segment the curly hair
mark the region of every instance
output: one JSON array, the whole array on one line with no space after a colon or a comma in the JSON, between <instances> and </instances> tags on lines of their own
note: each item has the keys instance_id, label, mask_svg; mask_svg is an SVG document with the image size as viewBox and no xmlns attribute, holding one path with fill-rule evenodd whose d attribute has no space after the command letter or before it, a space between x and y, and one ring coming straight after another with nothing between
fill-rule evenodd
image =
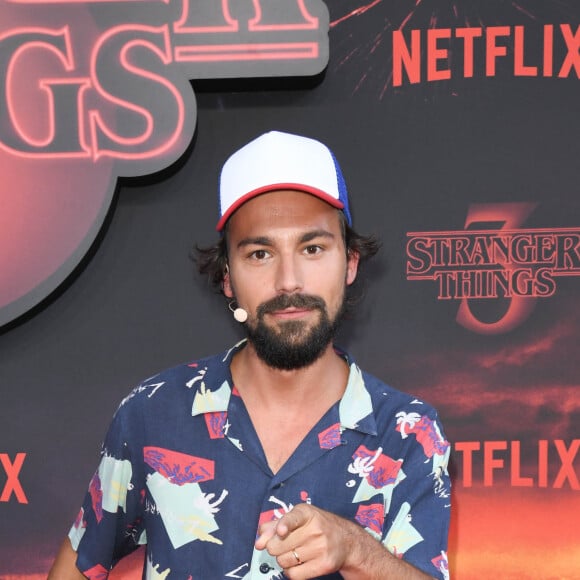
<instances>
[{"instance_id":1,"label":"curly hair","mask_svg":"<svg viewBox=\"0 0 580 580\"><path fill-rule=\"evenodd\" d=\"M217 243L208 247L195 246L191 254L200 274L207 275L210 285L219 292L223 293L223 282L228 263L228 224L226 224L223 234ZM358 233L347 224L344 214L339 210L341 229L347 256L353 253L359 254L359 272L363 265L379 251L381 244L374 235L364 236ZM350 307L357 303L363 295L360 289L360 276L357 276L354 283L347 287L346 300L346 306Z\"/></svg>"}]
</instances>

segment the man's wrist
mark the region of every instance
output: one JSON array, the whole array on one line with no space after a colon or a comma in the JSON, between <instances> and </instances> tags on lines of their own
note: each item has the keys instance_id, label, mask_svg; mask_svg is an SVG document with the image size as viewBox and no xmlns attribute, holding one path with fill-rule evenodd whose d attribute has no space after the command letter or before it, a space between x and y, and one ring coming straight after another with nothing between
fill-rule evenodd
<instances>
[{"instance_id":1,"label":"man's wrist","mask_svg":"<svg viewBox=\"0 0 580 580\"><path fill-rule=\"evenodd\" d=\"M388 551L381 543L358 524L347 520L344 527L346 545L351 547L347 551L347 555L340 572L345 580L367 578L363 571L369 571L369 563L382 559L386 555L392 557Z\"/></svg>"},{"instance_id":2,"label":"man's wrist","mask_svg":"<svg viewBox=\"0 0 580 580\"><path fill-rule=\"evenodd\" d=\"M383 544L359 525L351 521L345 521L345 542L353 548L348 550L343 566L339 571L345 580L385 580L385 578L395 578L399 580L426 580L432 577L392 554Z\"/></svg>"}]
</instances>

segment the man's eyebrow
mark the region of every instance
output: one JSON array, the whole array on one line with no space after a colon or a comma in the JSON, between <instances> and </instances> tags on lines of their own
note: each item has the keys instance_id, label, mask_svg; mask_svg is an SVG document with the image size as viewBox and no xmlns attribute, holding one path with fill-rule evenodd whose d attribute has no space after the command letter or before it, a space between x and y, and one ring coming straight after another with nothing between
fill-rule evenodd
<instances>
[{"instance_id":1,"label":"man's eyebrow","mask_svg":"<svg viewBox=\"0 0 580 580\"><path fill-rule=\"evenodd\" d=\"M239 249L251 245L257 245L269 247L274 245L270 237L263 236L258 236L252 237L245 238L239 241L236 246ZM317 229L305 233L299 238L299 243L306 243L318 238L323 238L334 239L335 235L327 230Z\"/></svg>"},{"instance_id":2,"label":"man's eyebrow","mask_svg":"<svg viewBox=\"0 0 580 580\"><path fill-rule=\"evenodd\" d=\"M300 239L300 243L305 243L313 240L317 238L325 238L334 239L335 235L329 231L320 229L319 230L315 230L305 233Z\"/></svg>"},{"instance_id":3,"label":"man's eyebrow","mask_svg":"<svg viewBox=\"0 0 580 580\"><path fill-rule=\"evenodd\" d=\"M238 242L236 247L239 249L245 247L249 245L253 245L272 246L272 242L269 237L261 236L255 237L250 237L242 239Z\"/></svg>"}]
</instances>

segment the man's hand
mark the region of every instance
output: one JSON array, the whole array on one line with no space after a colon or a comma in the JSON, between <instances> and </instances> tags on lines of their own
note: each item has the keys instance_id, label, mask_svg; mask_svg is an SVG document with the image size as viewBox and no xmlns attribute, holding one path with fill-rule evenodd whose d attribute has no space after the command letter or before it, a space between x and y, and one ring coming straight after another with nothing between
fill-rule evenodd
<instances>
[{"instance_id":1,"label":"man's hand","mask_svg":"<svg viewBox=\"0 0 580 580\"><path fill-rule=\"evenodd\" d=\"M395 557L379 542L360 526L355 523L308 504L299 504L277 521L269 522L261 526L255 545L258 550L266 549L270 555L274 556L288 578L292 580L306 580L339 571L346 580L383 580L387 578L395 578L399 580L422 580L431 578L418 569Z\"/></svg>"},{"instance_id":2,"label":"man's hand","mask_svg":"<svg viewBox=\"0 0 580 580\"><path fill-rule=\"evenodd\" d=\"M279 520L264 524L259 531L260 534L255 544L258 550L265 549L276 558L288 578L295 580L303 580L332 573L342 568L352 548L347 540L353 524L333 514L307 504L299 504Z\"/></svg>"}]
</instances>

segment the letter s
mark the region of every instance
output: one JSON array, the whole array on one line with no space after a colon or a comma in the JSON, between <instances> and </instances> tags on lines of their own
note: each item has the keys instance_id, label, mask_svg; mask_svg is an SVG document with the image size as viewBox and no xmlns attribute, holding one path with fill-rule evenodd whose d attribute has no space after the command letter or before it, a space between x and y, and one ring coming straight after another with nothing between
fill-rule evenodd
<instances>
[{"instance_id":1,"label":"letter s","mask_svg":"<svg viewBox=\"0 0 580 580\"><path fill-rule=\"evenodd\" d=\"M96 43L91 61L91 75L95 88L109 110L100 111L92 110L89 115L91 136L95 159L107 156L130 162L131 175L138 175L139 171L135 169L135 161L144 160L143 172L150 173L157 169L151 167L151 160L158 159L159 169L168 166L168 156L174 160L179 157L187 145L179 142L182 134L193 134L193 130L184 132L184 126L195 121L195 101L192 89L184 76L171 68L172 58L168 25L157 27L127 24L110 29ZM186 109L185 103L188 98L191 102Z\"/></svg>"}]
</instances>

